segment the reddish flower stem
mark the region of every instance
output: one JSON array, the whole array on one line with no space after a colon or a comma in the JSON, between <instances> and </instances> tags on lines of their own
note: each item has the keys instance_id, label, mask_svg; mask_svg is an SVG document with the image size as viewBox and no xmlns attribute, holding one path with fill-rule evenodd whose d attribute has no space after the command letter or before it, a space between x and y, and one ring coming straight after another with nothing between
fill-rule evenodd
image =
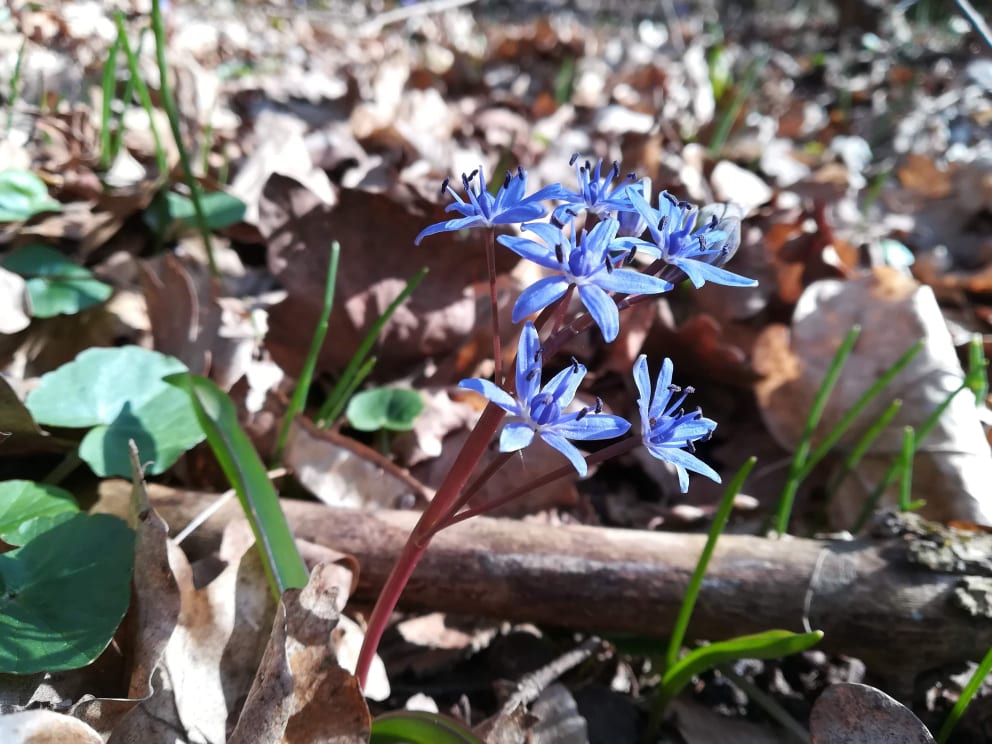
<instances>
[{"instance_id":1,"label":"reddish flower stem","mask_svg":"<svg viewBox=\"0 0 992 744\"><path fill-rule=\"evenodd\" d=\"M491 313L493 356L494 360L494 380L496 384L502 386L504 381L503 376L503 361L501 347L496 282L495 251L495 228L489 228L486 232L486 256L489 278Z\"/></svg>"},{"instance_id":2,"label":"reddish flower stem","mask_svg":"<svg viewBox=\"0 0 992 744\"><path fill-rule=\"evenodd\" d=\"M365 687L369 670L380 641L398 601L416 566L426 550L438 524L455 502L484 453L504 415L504 411L490 402L463 446L443 483L415 526L383 587L370 616L356 668L356 676L361 687Z\"/></svg>"}]
</instances>

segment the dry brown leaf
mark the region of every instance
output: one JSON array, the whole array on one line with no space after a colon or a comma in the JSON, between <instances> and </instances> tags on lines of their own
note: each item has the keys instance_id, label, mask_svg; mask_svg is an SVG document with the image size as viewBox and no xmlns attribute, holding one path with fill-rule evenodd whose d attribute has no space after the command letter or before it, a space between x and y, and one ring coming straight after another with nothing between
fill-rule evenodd
<instances>
[{"instance_id":1,"label":"dry brown leaf","mask_svg":"<svg viewBox=\"0 0 992 744\"><path fill-rule=\"evenodd\" d=\"M303 486L325 503L336 506L371 509L380 508L394 509L426 504L432 494L419 482L379 453L360 443L331 430L321 430L301 417L297 417L291 427L282 459Z\"/></svg>"},{"instance_id":2,"label":"dry brown leaf","mask_svg":"<svg viewBox=\"0 0 992 744\"><path fill-rule=\"evenodd\" d=\"M14 334L28 327L31 323L30 312L30 302L27 292L25 279L16 273L0 268L0 313L0 334Z\"/></svg>"},{"instance_id":3,"label":"dry brown leaf","mask_svg":"<svg viewBox=\"0 0 992 744\"><path fill-rule=\"evenodd\" d=\"M868 685L853 683L840 683L831 686L819 696L811 712L810 729L815 744L932 744L935 740L920 720L906 707L882 691Z\"/></svg>"},{"instance_id":4,"label":"dry brown leaf","mask_svg":"<svg viewBox=\"0 0 992 744\"><path fill-rule=\"evenodd\" d=\"M939 199L949 196L953 189L952 174L946 170L939 168L931 157L918 153L912 153L907 155L903 163L897 170L898 178L902 186L919 195L931 199Z\"/></svg>"},{"instance_id":5,"label":"dry brown leaf","mask_svg":"<svg viewBox=\"0 0 992 744\"><path fill-rule=\"evenodd\" d=\"M304 590L290 589L285 592L278 608L270 639L241 716L229 740L230 744L269 744L274 741L289 744L309 744L317 741L338 744L367 741L372 720L356 678L338 666L336 648L339 641L335 628L339 622L338 593L334 583L326 584L322 566L317 566Z\"/></svg>"},{"instance_id":6,"label":"dry brown leaf","mask_svg":"<svg viewBox=\"0 0 992 744\"><path fill-rule=\"evenodd\" d=\"M844 488L830 504L838 527L850 527L881 474L901 449L902 426L918 427L958 384L963 376L947 327L931 291L892 269L879 269L858 280L817 282L808 288L797 305L790 334L780 326L768 327L754 349L755 367L766 376L755 386L765 424L782 447L792 449L800 436L815 395L841 341L853 325L859 324L863 331L828 402L813 444L844 416L860 395L918 339L926 340L924 348L842 438L838 447L849 448L895 397L903 399L903 407L888 429L878 438L855 477L846 479ZM989 524L992 517L987 485L992 479L992 459L972 397L962 394L956 397L919 448L914 464L913 497L928 501L921 514L939 522L957 518Z\"/></svg>"},{"instance_id":7,"label":"dry brown leaf","mask_svg":"<svg viewBox=\"0 0 992 744\"><path fill-rule=\"evenodd\" d=\"M32 710L0 716L0 740L7 744L102 744L103 739L97 732L85 723L70 716L46 710Z\"/></svg>"}]
</instances>

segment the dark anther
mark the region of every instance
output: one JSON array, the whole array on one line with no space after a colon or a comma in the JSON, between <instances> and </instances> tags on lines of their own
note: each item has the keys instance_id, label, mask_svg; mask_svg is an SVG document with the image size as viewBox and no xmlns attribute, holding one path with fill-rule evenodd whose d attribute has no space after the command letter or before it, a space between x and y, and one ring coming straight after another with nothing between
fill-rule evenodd
<instances>
[{"instance_id":1,"label":"dark anther","mask_svg":"<svg viewBox=\"0 0 992 744\"><path fill-rule=\"evenodd\" d=\"M571 157L569 161L569 166L572 166L576 162L579 157L580 156L578 152L574 152Z\"/></svg>"},{"instance_id":2,"label":"dark anther","mask_svg":"<svg viewBox=\"0 0 992 744\"><path fill-rule=\"evenodd\" d=\"M673 206L678 206L679 204L678 200L670 193L666 191L662 192L663 197L667 199Z\"/></svg>"},{"instance_id":3,"label":"dark anther","mask_svg":"<svg viewBox=\"0 0 992 744\"><path fill-rule=\"evenodd\" d=\"M637 249L636 245L630 249L625 262L629 265L633 263L636 255Z\"/></svg>"},{"instance_id":4,"label":"dark anther","mask_svg":"<svg viewBox=\"0 0 992 744\"><path fill-rule=\"evenodd\" d=\"M692 440L687 440L687 447L690 453L695 453L696 449L694 444Z\"/></svg>"},{"instance_id":5,"label":"dark anther","mask_svg":"<svg viewBox=\"0 0 992 744\"><path fill-rule=\"evenodd\" d=\"M578 413L576 417L575 421L580 421L589 413L590 409L588 408L582 408Z\"/></svg>"},{"instance_id":6,"label":"dark anther","mask_svg":"<svg viewBox=\"0 0 992 744\"><path fill-rule=\"evenodd\" d=\"M629 172L626 176L628 180L634 181L638 178L635 172Z\"/></svg>"},{"instance_id":7,"label":"dark anther","mask_svg":"<svg viewBox=\"0 0 992 744\"><path fill-rule=\"evenodd\" d=\"M580 364L577 359L573 356L571 360L572 369L573 373L578 373L580 370Z\"/></svg>"},{"instance_id":8,"label":"dark anther","mask_svg":"<svg viewBox=\"0 0 992 744\"><path fill-rule=\"evenodd\" d=\"M525 179L526 175L522 167L523 166L518 165L517 172L518 175L521 180Z\"/></svg>"},{"instance_id":9,"label":"dark anther","mask_svg":"<svg viewBox=\"0 0 992 744\"><path fill-rule=\"evenodd\" d=\"M468 176L468 179L470 183L478 174L480 169L474 169Z\"/></svg>"},{"instance_id":10,"label":"dark anther","mask_svg":"<svg viewBox=\"0 0 992 744\"><path fill-rule=\"evenodd\" d=\"M555 243L555 252L556 258L559 263L564 263L564 258L563 249L561 243Z\"/></svg>"},{"instance_id":11,"label":"dark anther","mask_svg":"<svg viewBox=\"0 0 992 744\"><path fill-rule=\"evenodd\" d=\"M469 176L463 173L461 177L464 188L465 188L467 192L469 189L470 184L470 180Z\"/></svg>"},{"instance_id":12,"label":"dark anther","mask_svg":"<svg viewBox=\"0 0 992 744\"><path fill-rule=\"evenodd\" d=\"M708 229L712 229L716 228L718 224L718 220L716 216L714 214L710 219L708 226Z\"/></svg>"},{"instance_id":13,"label":"dark anther","mask_svg":"<svg viewBox=\"0 0 992 744\"><path fill-rule=\"evenodd\" d=\"M597 415L598 414L602 413L603 407L603 402L601 398L597 396L596 401L596 405L594 411Z\"/></svg>"},{"instance_id":14,"label":"dark anther","mask_svg":"<svg viewBox=\"0 0 992 744\"><path fill-rule=\"evenodd\" d=\"M550 222L551 224L557 228L560 229L564 227L564 223L556 216L553 213Z\"/></svg>"},{"instance_id":15,"label":"dark anther","mask_svg":"<svg viewBox=\"0 0 992 744\"><path fill-rule=\"evenodd\" d=\"M535 351L533 359L534 363L538 363L540 360L543 354L543 348L539 348Z\"/></svg>"},{"instance_id":16,"label":"dark anther","mask_svg":"<svg viewBox=\"0 0 992 744\"><path fill-rule=\"evenodd\" d=\"M614 270L610 257L606 255L605 260L605 266L608 273L612 274Z\"/></svg>"},{"instance_id":17,"label":"dark anther","mask_svg":"<svg viewBox=\"0 0 992 744\"><path fill-rule=\"evenodd\" d=\"M666 228L668 223L668 215L664 215L661 219L658 225L658 230L663 232Z\"/></svg>"},{"instance_id":18,"label":"dark anther","mask_svg":"<svg viewBox=\"0 0 992 744\"><path fill-rule=\"evenodd\" d=\"M707 249L705 238L703 235L699 235L697 239L700 247L700 251L706 251Z\"/></svg>"},{"instance_id":19,"label":"dark anther","mask_svg":"<svg viewBox=\"0 0 992 744\"><path fill-rule=\"evenodd\" d=\"M591 173L591 164L589 160L586 160L585 163L584 167L586 171Z\"/></svg>"},{"instance_id":20,"label":"dark anther","mask_svg":"<svg viewBox=\"0 0 992 744\"><path fill-rule=\"evenodd\" d=\"M680 201L676 205L681 209L686 210L690 210L694 207L692 204L686 201Z\"/></svg>"},{"instance_id":21,"label":"dark anther","mask_svg":"<svg viewBox=\"0 0 992 744\"><path fill-rule=\"evenodd\" d=\"M508 187L512 179L513 175L511 171L507 170L504 180L503 187L504 189Z\"/></svg>"},{"instance_id":22,"label":"dark anther","mask_svg":"<svg viewBox=\"0 0 992 744\"><path fill-rule=\"evenodd\" d=\"M540 372L539 368L533 368L527 372L525 376L525 380L530 381Z\"/></svg>"},{"instance_id":23,"label":"dark anther","mask_svg":"<svg viewBox=\"0 0 992 744\"><path fill-rule=\"evenodd\" d=\"M668 388L669 392L673 393L677 393L682 392L682 388L680 386L673 384L669 384Z\"/></svg>"},{"instance_id":24,"label":"dark anther","mask_svg":"<svg viewBox=\"0 0 992 744\"><path fill-rule=\"evenodd\" d=\"M687 395L691 395L695 393L695 390L693 386L685 386L684 391Z\"/></svg>"},{"instance_id":25,"label":"dark anther","mask_svg":"<svg viewBox=\"0 0 992 744\"><path fill-rule=\"evenodd\" d=\"M621 168L620 169L620 164L618 161L614 161L612 171L613 174L611 180L614 180L619 177Z\"/></svg>"},{"instance_id":26,"label":"dark anther","mask_svg":"<svg viewBox=\"0 0 992 744\"><path fill-rule=\"evenodd\" d=\"M444 196L445 192L449 189L450 178L447 177L443 180L440 191L440 196Z\"/></svg>"}]
</instances>

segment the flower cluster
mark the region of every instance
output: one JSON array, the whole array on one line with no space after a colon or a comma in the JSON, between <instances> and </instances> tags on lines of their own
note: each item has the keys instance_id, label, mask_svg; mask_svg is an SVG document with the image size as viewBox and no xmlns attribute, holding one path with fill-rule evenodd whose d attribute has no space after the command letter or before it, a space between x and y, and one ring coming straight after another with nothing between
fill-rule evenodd
<instances>
[{"instance_id":1,"label":"flower cluster","mask_svg":"<svg viewBox=\"0 0 992 744\"><path fill-rule=\"evenodd\" d=\"M580 162L577 154L570 160L576 169L577 189L573 191L555 183L527 196L525 171L509 172L494 196L487 190L482 168L462 177L465 200L445 181L441 189L456 199L446 209L462 216L429 226L418 235L415 243L432 234L469 228L519 224L521 235L499 235L498 243L547 270L547 275L522 291L512 311L514 324L571 298L573 291L607 343L617 339L620 327L618 295L628 297L661 294L686 278L697 288L708 282L732 286L753 286L757 282L722 268L736 250L741 234L731 218L703 220L698 209L664 191L657 196L657 208L651 206L651 180L638 181L633 173L622 176L619 163L603 171L603 162ZM576 359L541 386L544 352L537 327L527 320L519 337L513 389L504 389L499 382L478 378L463 380L460 386L479 393L510 415L499 436L499 451L512 453L528 446L537 436L562 453L581 476L587 473L587 461L572 442L617 438L629 432L631 424L619 416L603 412L599 399L594 406L576 407L571 405L587 370ZM642 354L633 365L633 380L639 396L641 442L652 455L674 466L683 492L688 488L688 470L720 482L716 472L693 454L695 443L709 438L717 425L698 410L688 413L681 407L693 389L672 384L673 364L665 358L652 391L647 359ZM646 272L631 268L636 252L655 259ZM549 222L536 222L548 213L543 201L555 200Z\"/></svg>"}]
</instances>

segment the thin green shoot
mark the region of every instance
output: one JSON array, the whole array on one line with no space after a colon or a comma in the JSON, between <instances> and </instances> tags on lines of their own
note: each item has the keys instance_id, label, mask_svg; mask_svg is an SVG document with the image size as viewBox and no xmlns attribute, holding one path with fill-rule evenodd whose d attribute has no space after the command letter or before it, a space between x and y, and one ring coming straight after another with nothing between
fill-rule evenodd
<instances>
[{"instance_id":1,"label":"thin green shoot","mask_svg":"<svg viewBox=\"0 0 992 744\"><path fill-rule=\"evenodd\" d=\"M166 152L155 124L154 109L148 89L140 75L137 57L131 47L127 37L123 14L119 10L115 15L121 47L125 54L128 66L130 79L133 83L134 90L149 120L149 125L155 146L156 164L160 179L167 178L169 169Z\"/></svg>"},{"instance_id":2,"label":"thin green shoot","mask_svg":"<svg viewBox=\"0 0 992 744\"><path fill-rule=\"evenodd\" d=\"M380 317L372 324L345 370L318 412L317 422L319 426L326 428L334 422L344 408L347 398L349 386L352 392L358 387L353 382L358 371L365 365L366 359L383 328L395 311L412 293L427 275L428 270L424 268L409 280L406 286Z\"/></svg>"},{"instance_id":3,"label":"thin green shoot","mask_svg":"<svg viewBox=\"0 0 992 744\"><path fill-rule=\"evenodd\" d=\"M726 526L735 500L756 462L756 458L752 456L742 465L726 488L717 508L707 539L685 592L679 612L669 640L665 657L665 669L670 668L677 663L691 616L701 588L704 577L715 548L717 540Z\"/></svg>"},{"instance_id":4,"label":"thin green shoot","mask_svg":"<svg viewBox=\"0 0 992 744\"><path fill-rule=\"evenodd\" d=\"M724 112L709 146L710 153L714 155L720 151L726 142L734 123L751 95L757 83L760 72L764 68L767 61L767 55L761 55L754 59L749 67L739 90L732 103Z\"/></svg>"},{"instance_id":5,"label":"thin green shoot","mask_svg":"<svg viewBox=\"0 0 992 744\"><path fill-rule=\"evenodd\" d=\"M127 108L131 104L136 88L136 76L129 74L127 78L121 99L123 105L115 117L116 128L110 150L110 163L116 159L123 145L125 133L124 118ZM140 59L143 52L145 37L145 31L143 28L139 34L136 57ZM118 40L122 39L119 33Z\"/></svg>"},{"instance_id":6,"label":"thin green shoot","mask_svg":"<svg viewBox=\"0 0 992 744\"><path fill-rule=\"evenodd\" d=\"M831 500L844 479L855 470L869 449L899 411L903 404L901 399L894 399L883 412L862 435L848 454L842 461L839 474L827 489L827 503Z\"/></svg>"},{"instance_id":7,"label":"thin green shoot","mask_svg":"<svg viewBox=\"0 0 992 744\"><path fill-rule=\"evenodd\" d=\"M906 367L926 344L921 340L915 344L881 375L858 399L844 415L841 419L827 434L819 445L808 457L805 465L798 475L800 481L804 480L827 455L863 411L892 381Z\"/></svg>"},{"instance_id":8,"label":"thin green shoot","mask_svg":"<svg viewBox=\"0 0 992 744\"><path fill-rule=\"evenodd\" d=\"M211 274L215 277L220 276L214 255L212 241L205 212L201 200L202 192L192 168L191 160L183 139L178 112L168 81L168 67L166 57L166 41L161 8L161 0L152 0L152 29L155 40L157 65L159 69L161 98L179 154L184 180L190 192L190 197L193 204L197 227L203 241Z\"/></svg>"},{"instance_id":9,"label":"thin green shoot","mask_svg":"<svg viewBox=\"0 0 992 744\"><path fill-rule=\"evenodd\" d=\"M108 56L103 68L102 79L101 121L100 138L100 168L105 171L110 167L112 151L111 122L112 113L111 105L115 95L117 58L121 45L121 37L119 33L108 51Z\"/></svg>"},{"instance_id":10,"label":"thin green shoot","mask_svg":"<svg viewBox=\"0 0 992 744\"><path fill-rule=\"evenodd\" d=\"M950 734L962 717L981 685L992 669L992 649L988 650L942 725L936 737L937 744L946 744L949 740Z\"/></svg>"},{"instance_id":11,"label":"thin green shoot","mask_svg":"<svg viewBox=\"0 0 992 744\"><path fill-rule=\"evenodd\" d=\"M318 420L325 429L334 423L341 415L349 399L353 396L365 379L369 376L377 361L377 357L373 356L365 360L362 365L348 374L341 377L332 390L332 394L340 392L337 397L339 402L336 406L328 410L328 415L326 419L322 418Z\"/></svg>"},{"instance_id":12,"label":"thin green shoot","mask_svg":"<svg viewBox=\"0 0 992 744\"><path fill-rule=\"evenodd\" d=\"M986 404L989 392L989 385L987 369L988 363L984 353L984 343L981 334L974 334L969 343L969 361L968 370L965 380L965 385L974 393L977 407Z\"/></svg>"},{"instance_id":13,"label":"thin green shoot","mask_svg":"<svg viewBox=\"0 0 992 744\"><path fill-rule=\"evenodd\" d=\"M803 471L804 471L810 451L812 437L824 411L827 401L852 350L860 334L861 328L856 324L850 330L838 349L816 395L791 463L785 486L781 495L776 515L775 528L779 537L786 532Z\"/></svg>"},{"instance_id":14,"label":"thin green shoot","mask_svg":"<svg viewBox=\"0 0 992 744\"><path fill-rule=\"evenodd\" d=\"M899 472L902 458L897 458L889 467L880 481L865 502L851 531L855 533L860 532L864 527L879 503L882 495L889 487ZM951 392L920 426L916 431L913 452L914 456L919 450L920 445L956 396L963 391L969 389L963 381L955 390Z\"/></svg>"},{"instance_id":15,"label":"thin green shoot","mask_svg":"<svg viewBox=\"0 0 992 744\"><path fill-rule=\"evenodd\" d=\"M918 510L927 503L923 500L912 501L912 478L915 447L915 431L912 426L905 426L903 432L903 440L900 461L901 474L898 501L899 511L906 512Z\"/></svg>"},{"instance_id":16,"label":"thin green shoot","mask_svg":"<svg viewBox=\"0 0 992 744\"><path fill-rule=\"evenodd\" d=\"M329 326L329 319L334 299L337 273L340 255L340 243L335 240L331 245L322 311L313 335L308 353L286 412L278 436L273 459L278 462L282 454L292 421L304 408L310 389L319 354L325 340Z\"/></svg>"},{"instance_id":17,"label":"thin green shoot","mask_svg":"<svg viewBox=\"0 0 992 744\"><path fill-rule=\"evenodd\" d=\"M9 136L13 126L15 104L20 94L20 85L22 69L22 64L25 54L27 39L23 38L19 48L10 82L9 95L9 101L10 107L7 117L5 133Z\"/></svg>"}]
</instances>

